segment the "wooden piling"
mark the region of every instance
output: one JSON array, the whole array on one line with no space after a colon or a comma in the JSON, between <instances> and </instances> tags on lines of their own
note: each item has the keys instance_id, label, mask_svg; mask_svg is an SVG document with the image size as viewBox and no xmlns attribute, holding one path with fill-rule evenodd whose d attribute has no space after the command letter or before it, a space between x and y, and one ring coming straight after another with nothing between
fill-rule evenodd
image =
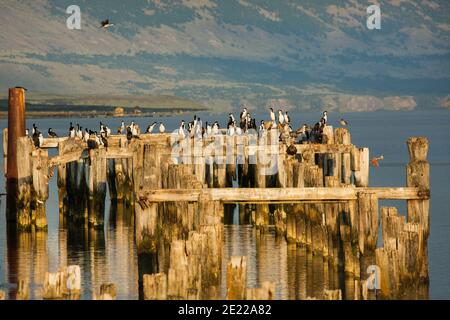
<instances>
[{"instance_id":1,"label":"wooden piling","mask_svg":"<svg viewBox=\"0 0 450 320\"><path fill-rule=\"evenodd\" d=\"M107 185L106 168L106 160L105 153L106 151L103 147L98 149L93 149L89 150L88 187L88 199L89 211L88 218L89 226L96 228L101 228L104 223L104 219L105 201Z\"/></svg>"},{"instance_id":2,"label":"wooden piling","mask_svg":"<svg viewBox=\"0 0 450 320\"><path fill-rule=\"evenodd\" d=\"M167 300L167 275L164 273L158 273L156 274L147 274L143 276L144 290L144 300Z\"/></svg>"},{"instance_id":3,"label":"wooden piling","mask_svg":"<svg viewBox=\"0 0 450 320\"><path fill-rule=\"evenodd\" d=\"M32 216L35 227L39 230L46 230L47 228L46 208L45 207L49 194L48 186L49 182L48 152L47 150L46 150L38 149L33 151L31 156L32 164L32 171L33 193L33 210Z\"/></svg>"},{"instance_id":4,"label":"wooden piling","mask_svg":"<svg viewBox=\"0 0 450 320\"><path fill-rule=\"evenodd\" d=\"M246 283L247 261L247 257L243 256L233 256L230 261L227 265L227 300L246 300Z\"/></svg>"},{"instance_id":5,"label":"wooden piling","mask_svg":"<svg viewBox=\"0 0 450 320\"><path fill-rule=\"evenodd\" d=\"M42 292L43 299L60 299L77 300L80 298L81 288L81 278L80 267L76 265L61 268L59 272L53 273L46 272L43 288L43 294Z\"/></svg>"},{"instance_id":6,"label":"wooden piling","mask_svg":"<svg viewBox=\"0 0 450 320\"><path fill-rule=\"evenodd\" d=\"M33 149L34 148L30 139L26 137L17 138L15 152L19 157L20 161L17 162L16 170L17 186L15 190L8 190L8 198L11 197L15 198L16 203L12 204L8 201L7 205L9 209L7 211L14 208L16 211L16 216L13 221L17 221L17 226L19 230L30 230L32 224L31 213L32 182L32 165L30 156Z\"/></svg>"},{"instance_id":7,"label":"wooden piling","mask_svg":"<svg viewBox=\"0 0 450 320\"><path fill-rule=\"evenodd\" d=\"M16 300L29 300L29 280L27 279L22 279L20 280L19 280L17 285L18 287L16 296Z\"/></svg>"},{"instance_id":8,"label":"wooden piling","mask_svg":"<svg viewBox=\"0 0 450 320\"><path fill-rule=\"evenodd\" d=\"M116 300L117 298L117 288L115 284L113 283L105 283L100 286L100 290L99 294L94 294L94 300Z\"/></svg>"},{"instance_id":9,"label":"wooden piling","mask_svg":"<svg viewBox=\"0 0 450 320\"><path fill-rule=\"evenodd\" d=\"M369 183L369 149L367 148L360 148L358 153L359 153L359 170L357 169L358 165L354 163L355 169L354 175L355 177L355 185L358 187L368 187ZM355 163L358 162L357 153L354 154L354 159Z\"/></svg>"},{"instance_id":10,"label":"wooden piling","mask_svg":"<svg viewBox=\"0 0 450 320\"><path fill-rule=\"evenodd\" d=\"M274 300L275 298L275 286L274 282L264 281L261 286L260 288L247 288L246 291L246 299L249 300Z\"/></svg>"}]
</instances>

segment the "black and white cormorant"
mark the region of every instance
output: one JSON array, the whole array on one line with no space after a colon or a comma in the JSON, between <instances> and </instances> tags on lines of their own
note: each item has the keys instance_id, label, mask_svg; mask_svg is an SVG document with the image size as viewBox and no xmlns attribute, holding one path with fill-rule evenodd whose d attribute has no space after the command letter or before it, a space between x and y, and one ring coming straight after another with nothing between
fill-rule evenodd
<instances>
[{"instance_id":1,"label":"black and white cormorant","mask_svg":"<svg viewBox=\"0 0 450 320\"><path fill-rule=\"evenodd\" d=\"M59 136L52 130L54 129L50 128L48 130L48 136L51 138L56 138Z\"/></svg>"}]
</instances>

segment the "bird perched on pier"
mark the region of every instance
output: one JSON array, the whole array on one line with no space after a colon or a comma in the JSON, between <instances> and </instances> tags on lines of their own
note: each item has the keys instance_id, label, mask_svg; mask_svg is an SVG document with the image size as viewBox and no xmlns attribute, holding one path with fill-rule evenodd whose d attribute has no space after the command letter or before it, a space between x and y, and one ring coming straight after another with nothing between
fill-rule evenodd
<instances>
[{"instance_id":1,"label":"bird perched on pier","mask_svg":"<svg viewBox=\"0 0 450 320\"><path fill-rule=\"evenodd\" d=\"M83 140L86 142L89 140L90 136L90 135L87 128L86 128L83 136Z\"/></svg>"},{"instance_id":2,"label":"bird perched on pier","mask_svg":"<svg viewBox=\"0 0 450 320\"><path fill-rule=\"evenodd\" d=\"M284 116L281 110L279 110L278 113L279 124L282 124L280 125L284 124L285 121Z\"/></svg>"},{"instance_id":3,"label":"bird perched on pier","mask_svg":"<svg viewBox=\"0 0 450 320\"><path fill-rule=\"evenodd\" d=\"M17 86L14 88L19 89L23 89L24 91L28 91L27 88L21 86Z\"/></svg>"},{"instance_id":4,"label":"bird perched on pier","mask_svg":"<svg viewBox=\"0 0 450 320\"><path fill-rule=\"evenodd\" d=\"M270 118L273 123L277 122L276 121L275 113L274 112L272 107L269 108L270 112Z\"/></svg>"},{"instance_id":5,"label":"bird perched on pier","mask_svg":"<svg viewBox=\"0 0 450 320\"><path fill-rule=\"evenodd\" d=\"M229 136L233 136L235 133L235 127L233 122L232 125L231 123L227 129L227 135Z\"/></svg>"},{"instance_id":6,"label":"bird perched on pier","mask_svg":"<svg viewBox=\"0 0 450 320\"><path fill-rule=\"evenodd\" d=\"M34 133L32 135L32 139L35 147L39 148L41 145L40 137L41 133L35 128L34 129Z\"/></svg>"},{"instance_id":7,"label":"bird perched on pier","mask_svg":"<svg viewBox=\"0 0 450 320\"><path fill-rule=\"evenodd\" d=\"M327 116L327 111L324 111L321 120L320 118L320 123L323 127L324 126L327 124L328 117Z\"/></svg>"},{"instance_id":8,"label":"bird perched on pier","mask_svg":"<svg viewBox=\"0 0 450 320\"><path fill-rule=\"evenodd\" d=\"M108 146L108 141L105 135L107 133L102 133L101 132L100 137L102 144L106 149L107 152Z\"/></svg>"},{"instance_id":9,"label":"bird perched on pier","mask_svg":"<svg viewBox=\"0 0 450 320\"><path fill-rule=\"evenodd\" d=\"M34 122L32 125L32 134L33 136L36 132L37 130L38 132L36 124Z\"/></svg>"},{"instance_id":10,"label":"bird perched on pier","mask_svg":"<svg viewBox=\"0 0 450 320\"><path fill-rule=\"evenodd\" d=\"M284 118L285 123L289 124L290 122L290 118L287 111L285 111Z\"/></svg>"},{"instance_id":11,"label":"bird perched on pier","mask_svg":"<svg viewBox=\"0 0 450 320\"><path fill-rule=\"evenodd\" d=\"M159 132L162 133L166 132L165 131L165 127L163 123L161 121L159 127Z\"/></svg>"},{"instance_id":12,"label":"bird perched on pier","mask_svg":"<svg viewBox=\"0 0 450 320\"><path fill-rule=\"evenodd\" d=\"M131 142L132 139L139 139L139 136L133 134L133 132L131 126L128 126L127 129L127 141L130 142Z\"/></svg>"},{"instance_id":13,"label":"bird perched on pier","mask_svg":"<svg viewBox=\"0 0 450 320\"><path fill-rule=\"evenodd\" d=\"M69 137L71 138L75 138L76 134L75 129L72 124L72 122L70 122L69 131Z\"/></svg>"},{"instance_id":14,"label":"bird perched on pier","mask_svg":"<svg viewBox=\"0 0 450 320\"><path fill-rule=\"evenodd\" d=\"M209 122L205 122L206 129L205 131L207 135L211 135L212 133L212 128L210 124L207 123Z\"/></svg>"},{"instance_id":15,"label":"bird perched on pier","mask_svg":"<svg viewBox=\"0 0 450 320\"><path fill-rule=\"evenodd\" d=\"M380 160L384 160L384 156L382 154L381 156L372 158L371 161L372 165L375 167L379 167L379 162Z\"/></svg>"},{"instance_id":16,"label":"bird perched on pier","mask_svg":"<svg viewBox=\"0 0 450 320\"><path fill-rule=\"evenodd\" d=\"M297 153L297 149L294 144L294 142L291 142L290 146L287 148L286 153L291 156L295 156Z\"/></svg>"},{"instance_id":17,"label":"bird perched on pier","mask_svg":"<svg viewBox=\"0 0 450 320\"><path fill-rule=\"evenodd\" d=\"M216 135L219 134L219 127L220 129L219 125L217 121L215 121L212 127L212 134Z\"/></svg>"},{"instance_id":18,"label":"bird perched on pier","mask_svg":"<svg viewBox=\"0 0 450 320\"><path fill-rule=\"evenodd\" d=\"M349 123L345 120L341 118L340 121L341 126L346 127L348 124Z\"/></svg>"},{"instance_id":19,"label":"bird perched on pier","mask_svg":"<svg viewBox=\"0 0 450 320\"><path fill-rule=\"evenodd\" d=\"M79 139L83 139L84 134L83 129L84 128L80 126L76 133L76 135Z\"/></svg>"},{"instance_id":20,"label":"bird perched on pier","mask_svg":"<svg viewBox=\"0 0 450 320\"><path fill-rule=\"evenodd\" d=\"M48 136L51 138L56 138L59 136L52 130L54 129L50 128L48 130Z\"/></svg>"},{"instance_id":21,"label":"bird perched on pier","mask_svg":"<svg viewBox=\"0 0 450 320\"><path fill-rule=\"evenodd\" d=\"M232 113L229 113L229 119L227 125L227 129L232 125L236 122L235 121L234 117Z\"/></svg>"},{"instance_id":22,"label":"bird perched on pier","mask_svg":"<svg viewBox=\"0 0 450 320\"><path fill-rule=\"evenodd\" d=\"M112 26L114 26L114 24L112 23L110 23L109 19L105 19L107 20L101 21L101 26L98 28L102 28L106 29Z\"/></svg>"},{"instance_id":23,"label":"bird perched on pier","mask_svg":"<svg viewBox=\"0 0 450 320\"><path fill-rule=\"evenodd\" d=\"M147 133L152 133L154 129L155 125L156 127L157 122L153 122L152 124L147 127L146 132Z\"/></svg>"},{"instance_id":24,"label":"bird perched on pier","mask_svg":"<svg viewBox=\"0 0 450 320\"><path fill-rule=\"evenodd\" d=\"M264 120L261 120L260 125L258 129L259 132L262 133L264 132L265 128L264 124Z\"/></svg>"},{"instance_id":25,"label":"bird perched on pier","mask_svg":"<svg viewBox=\"0 0 450 320\"><path fill-rule=\"evenodd\" d=\"M247 113L247 108L244 107L240 114L240 119L241 121L246 119Z\"/></svg>"},{"instance_id":26,"label":"bird perched on pier","mask_svg":"<svg viewBox=\"0 0 450 320\"><path fill-rule=\"evenodd\" d=\"M118 129L118 133L120 134L124 134L126 130L124 121L122 119L121 124L121 125Z\"/></svg>"},{"instance_id":27,"label":"bird perched on pier","mask_svg":"<svg viewBox=\"0 0 450 320\"><path fill-rule=\"evenodd\" d=\"M181 120L180 125L178 131L178 135L180 139L184 139L186 138L186 134L185 121L183 120Z\"/></svg>"},{"instance_id":28,"label":"bird perched on pier","mask_svg":"<svg viewBox=\"0 0 450 320\"><path fill-rule=\"evenodd\" d=\"M30 129L26 128L25 133L25 134L28 138L29 134L29 130Z\"/></svg>"}]
</instances>

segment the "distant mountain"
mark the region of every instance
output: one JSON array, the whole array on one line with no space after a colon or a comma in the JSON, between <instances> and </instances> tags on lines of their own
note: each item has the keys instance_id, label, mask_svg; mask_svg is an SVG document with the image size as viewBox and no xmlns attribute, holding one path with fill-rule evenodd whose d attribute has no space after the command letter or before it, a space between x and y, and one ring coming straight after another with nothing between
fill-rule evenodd
<instances>
[{"instance_id":1,"label":"distant mountain","mask_svg":"<svg viewBox=\"0 0 450 320\"><path fill-rule=\"evenodd\" d=\"M381 30L368 30L366 26L367 1L318 1L231 0L131 1L113 0L77 1L82 13L82 30L66 29L66 8L74 2L67 0L40 0L30 1L2 0L0 6L0 92L6 93L8 87L20 84L33 91L73 95L99 94L117 99L122 95L176 96L216 110L230 110L244 104L254 109L274 104L302 110L327 108L343 111L368 111L386 109L438 108L450 91L450 0L392 0L380 1L382 19ZM106 30L98 28L99 22L107 17L116 25Z\"/></svg>"}]
</instances>

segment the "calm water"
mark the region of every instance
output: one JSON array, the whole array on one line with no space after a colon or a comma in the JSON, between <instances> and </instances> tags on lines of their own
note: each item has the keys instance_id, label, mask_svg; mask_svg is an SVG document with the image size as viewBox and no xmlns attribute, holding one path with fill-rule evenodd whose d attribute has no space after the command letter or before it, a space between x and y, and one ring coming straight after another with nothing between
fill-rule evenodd
<instances>
[{"instance_id":1,"label":"calm water","mask_svg":"<svg viewBox=\"0 0 450 320\"><path fill-rule=\"evenodd\" d=\"M52 178L50 186L50 196L47 202L48 233L21 234L16 241L8 241L5 218L5 198L0 199L0 287L13 295L16 287L17 277L28 277L31 281L31 296L39 298L45 271L57 271L60 265L77 264L81 266L82 272L83 298L91 299L93 289L98 289L101 283L113 282L118 285L118 299L138 299L138 264L134 239L134 223L132 215L123 208L111 208L107 200L105 229L98 231L77 231L60 228L56 184L56 179ZM448 140L450 125L450 110L438 111L355 113L342 115L349 123L354 145L370 147L371 155L384 155L385 159L380 168L370 168L370 186L405 186L405 165L409 160L406 145L407 138L411 136L427 136L430 141L429 160L431 164L431 235L429 241L430 299L450 299L450 278L447 273L450 268L450 144ZM249 226L226 225L224 235L224 262L232 255L248 255L248 287L256 287L263 281L275 281L277 289L277 297L283 299L296 299L319 295L322 287L329 277L323 276L327 271L316 257L309 256L303 251L287 245L284 241L271 234L256 236L255 230ZM115 131L121 119L72 119L32 119L26 123L29 129L34 121L43 132L52 126L59 135L66 135L69 121L90 128L97 128L99 121L104 121ZM163 121L169 130L175 129L181 119L188 120L187 115L170 118L124 118L127 122L134 120L143 128L154 121ZM318 113L291 114L295 128L304 123L314 123L319 117ZM404 201L382 201L380 205L395 205L403 215L406 211ZM227 115L218 117L199 113L203 121L222 119L221 124L225 126ZM335 127L342 114L331 113L330 121ZM7 126L7 119L0 119L0 129ZM0 192L4 192L5 180L0 178ZM268 118L257 115L257 119ZM3 169L3 157L0 162ZM314 276L306 276L312 272Z\"/></svg>"}]
</instances>

